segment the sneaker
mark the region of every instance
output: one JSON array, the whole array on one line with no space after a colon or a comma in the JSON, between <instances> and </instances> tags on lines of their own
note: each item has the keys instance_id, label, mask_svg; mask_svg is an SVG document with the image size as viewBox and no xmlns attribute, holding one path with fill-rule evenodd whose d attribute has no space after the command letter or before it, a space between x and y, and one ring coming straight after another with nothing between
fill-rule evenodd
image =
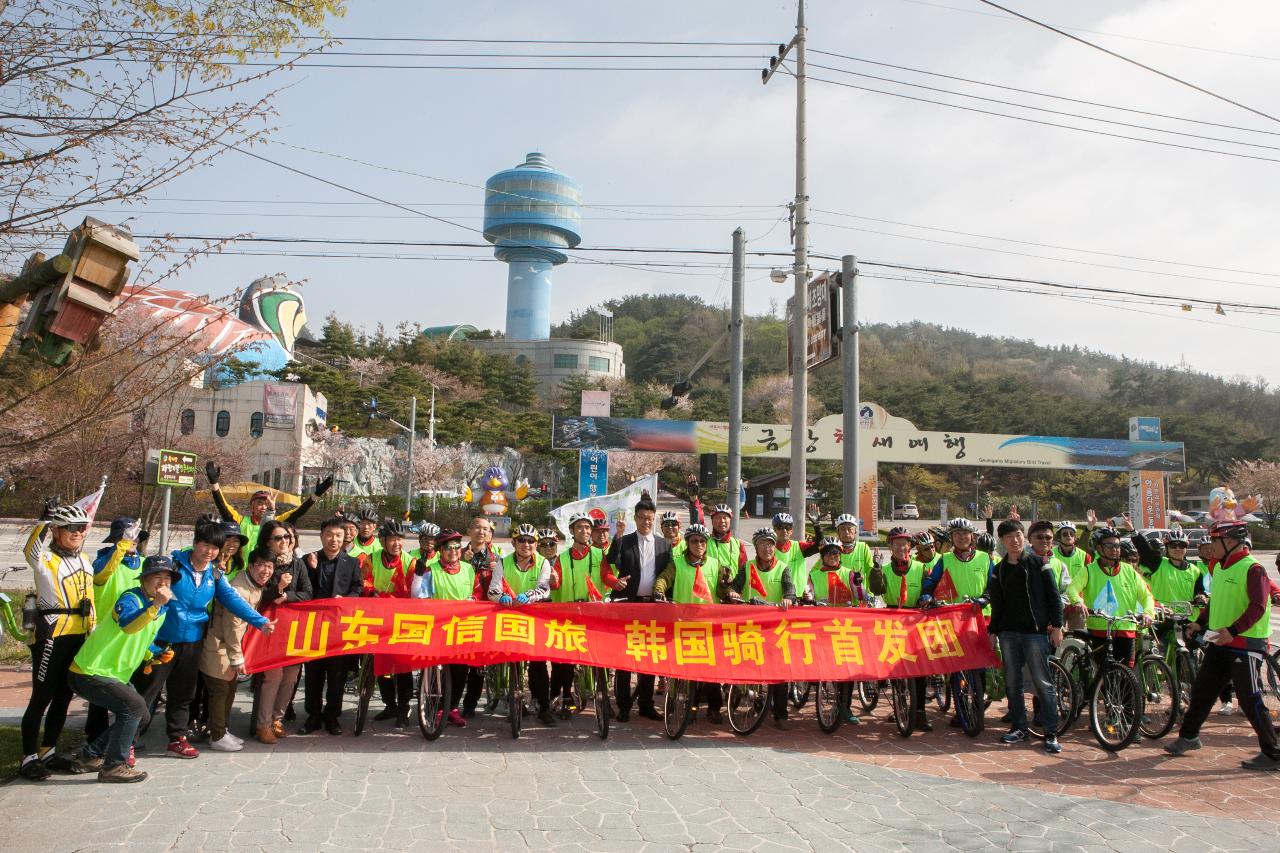
<instances>
[{"instance_id":1,"label":"sneaker","mask_svg":"<svg viewBox=\"0 0 1280 853\"><path fill-rule=\"evenodd\" d=\"M199 756L199 750L190 744L184 735L169 743L166 754L172 757L184 759L193 759ZM139 781L131 779L127 781Z\"/></svg>"},{"instance_id":2,"label":"sneaker","mask_svg":"<svg viewBox=\"0 0 1280 853\"><path fill-rule=\"evenodd\" d=\"M144 781L148 775L145 771L138 770L125 763L102 769L98 772L98 781L106 783L131 783Z\"/></svg>"},{"instance_id":3,"label":"sneaker","mask_svg":"<svg viewBox=\"0 0 1280 853\"><path fill-rule=\"evenodd\" d=\"M1056 736L1051 736L1045 738L1044 748L1047 753L1055 755L1061 753L1062 747Z\"/></svg>"},{"instance_id":4,"label":"sneaker","mask_svg":"<svg viewBox=\"0 0 1280 853\"><path fill-rule=\"evenodd\" d=\"M466 726L467 724L463 714L456 709L452 709L449 713L447 721L450 725L461 728Z\"/></svg>"},{"instance_id":5,"label":"sneaker","mask_svg":"<svg viewBox=\"0 0 1280 853\"><path fill-rule=\"evenodd\" d=\"M388 706L372 718L375 721L384 721L396 719L399 713L399 708L396 706Z\"/></svg>"},{"instance_id":6,"label":"sneaker","mask_svg":"<svg viewBox=\"0 0 1280 853\"><path fill-rule=\"evenodd\" d=\"M1273 758L1261 752L1258 755L1251 759L1241 762L1241 768L1249 770L1274 771L1280 770L1280 758Z\"/></svg>"},{"instance_id":7,"label":"sneaker","mask_svg":"<svg viewBox=\"0 0 1280 853\"><path fill-rule=\"evenodd\" d=\"M1199 737L1188 739L1180 736L1174 741L1164 746L1164 751L1169 754L1175 756L1180 756L1192 751L1200 749L1202 745Z\"/></svg>"},{"instance_id":8,"label":"sneaker","mask_svg":"<svg viewBox=\"0 0 1280 853\"><path fill-rule=\"evenodd\" d=\"M1000 742L1007 745L1022 743L1028 741L1030 737L1029 733L1025 730L1015 728L1000 737Z\"/></svg>"},{"instance_id":9,"label":"sneaker","mask_svg":"<svg viewBox=\"0 0 1280 853\"><path fill-rule=\"evenodd\" d=\"M128 757L126 761L127 766L131 768L136 767L136 755L135 748L131 745L129 752Z\"/></svg>"},{"instance_id":10,"label":"sneaker","mask_svg":"<svg viewBox=\"0 0 1280 853\"><path fill-rule=\"evenodd\" d=\"M850 710L844 711L844 722L851 725L856 725L860 724L860 720L858 716Z\"/></svg>"},{"instance_id":11,"label":"sneaker","mask_svg":"<svg viewBox=\"0 0 1280 853\"><path fill-rule=\"evenodd\" d=\"M933 731L933 726L929 721L925 715L921 714L916 717L914 728L917 732L927 733Z\"/></svg>"},{"instance_id":12,"label":"sneaker","mask_svg":"<svg viewBox=\"0 0 1280 853\"><path fill-rule=\"evenodd\" d=\"M225 734L224 737L239 745L243 746L244 740L235 735L228 730Z\"/></svg>"},{"instance_id":13,"label":"sneaker","mask_svg":"<svg viewBox=\"0 0 1280 853\"><path fill-rule=\"evenodd\" d=\"M19 775L31 781L43 781L49 778L52 774L50 770L46 767L44 762L35 757L30 757L22 763L19 769Z\"/></svg>"},{"instance_id":14,"label":"sneaker","mask_svg":"<svg viewBox=\"0 0 1280 853\"><path fill-rule=\"evenodd\" d=\"M573 717L573 711L568 704L562 704L562 705L559 711L559 718L562 720L571 720Z\"/></svg>"},{"instance_id":15,"label":"sneaker","mask_svg":"<svg viewBox=\"0 0 1280 853\"><path fill-rule=\"evenodd\" d=\"M553 727L557 725L556 719L548 707L543 707L538 710L537 715L538 722L545 726Z\"/></svg>"},{"instance_id":16,"label":"sneaker","mask_svg":"<svg viewBox=\"0 0 1280 853\"><path fill-rule=\"evenodd\" d=\"M83 772L93 772L101 770L104 760L103 756L96 756L90 755L81 750L76 759L78 764L83 768Z\"/></svg>"},{"instance_id":17,"label":"sneaker","mask_svg":"<svg viewBox=\"0 0 1280 853\"><path fill-rule=\"evenodd\" d=\"M228 735L226 735L216 740L211 740L210 746L213 750L225 752L235 752L240 750L244 747L242 743L238 743L231 739Z\"/></svg>"},{"instance_id":18,"label":"sneaker","mask_svg":"<svg viewBox=\"0 0 1280 853\"><path fill-rule=\"evenodd\" d=\"M1235 710L1233 702L1228 701L1222 703L1219 707L1217 711L1218 714L1224 716L1229 716L1233 714Z\"/></svg>"},{"instance_id":19,"label":"sneaker","mask_svg":"<svg viewBox=\"0 0 1280 853\"><path fill-rule=\"evenodd\" d=\"M51 751L43 761L46 769L55 774L64 775L75 775L87 772L88 768L83 766L73 758L69 758Z\"/></svg>"}]
</instances>

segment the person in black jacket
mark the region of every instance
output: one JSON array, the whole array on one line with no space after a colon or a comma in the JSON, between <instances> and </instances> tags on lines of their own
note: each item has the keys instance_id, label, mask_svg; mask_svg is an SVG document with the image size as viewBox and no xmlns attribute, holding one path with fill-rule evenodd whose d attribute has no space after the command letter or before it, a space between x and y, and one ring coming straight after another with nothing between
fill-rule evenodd
<instances>
[{"instance_id":1,"label":"person in black jacket","mask_svg":"<svg viewBox=\"0 0 1280 853\"><path fill-rule=\"evenodd\" d=\"M613 601L652 602L654 583L671 559L671 544L653 531L657 507L647 495L643 495L634 508L635 532L617 537L611 544L602 566L602 579L613 591ZM661 720L662 716L653 705L654 675L641 673L637 679L637 697L640 716L654 720ZM631 673L618 669L615 684L615 694L620 722L628 722L632 704Z\"/></svg>"},{"instance_id":2,"label":"person in black jacket","mask_svg":"<svg viewBox=\"0 0 1280 853\"><path fill-rule=\"evenodd\" d=\"M991 613L989 632L999 637L1012 727L1000 740L1007 745L1029 740L1023 681L1024 665L1029 671L1039 703L1046 733L1045 750L1054 755L1062 750L1056 736L1059 720L1057 697L1048 666L1052 648L1062 642L1063 607L1056 580L1044 559L1027 550L1023 524L1014 518L1000 522L998 533L1006 552L1005 557L996 565L988 585Z\"/></svg>"},{"instance_id":3,"label":"person in black jacket","mask_svg":"<svg viewBox=\"0 0 1280 853\"><path fill-rule=\"evenodd\" d=\"M360 597L362 593L362 573L356 559L348 554L344 548L346 519L336 516L325 519L321 526L321 549L305 556L304 561L311 584L313 599L352 597ZM308 662L304 665L304 707L307 715L301 730L302 735L314 732L323 726L330 735L339 735L343 733L338 718L341 712L344 686L353 657L341 655Z\"/></svg>"}]
</instances>

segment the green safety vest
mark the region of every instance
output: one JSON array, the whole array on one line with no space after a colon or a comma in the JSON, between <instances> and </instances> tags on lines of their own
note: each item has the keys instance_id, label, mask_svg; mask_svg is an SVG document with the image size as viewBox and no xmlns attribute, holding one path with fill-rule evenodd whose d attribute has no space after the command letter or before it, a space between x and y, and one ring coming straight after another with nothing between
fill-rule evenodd
<instances>
[{"instance_id":1,"label":"green safety vest","mask_svg":"<svg viewBox=\"0 0 1280 853\"><path fill-rule=\"evenodd\" d=\"M149 648L159 631L167 614L163 613L135 633L127 633L119 626L114 608L110 617L99 621L74 658L73 667L82 674L113 679L127 684L134 672L146 657ZM144 606L149 606L139 586L123 592L121 596L136 596Z\"/></svg>"},{"instance_id":2,"label":"green safety vest","mask_svg":"<svg viewBox=\"0 0 1280 853\"><path fill-rule=\"evenodd\" d=\"M100 586L94 585L94 605L96 614L104 614L110 612L123 593L139 585L141 562L137 568L130 568L125 562L126 555L118 555L118 562L117 567L106 583ZM113 553L108 558L108 562L117 559L117 555Z\"/></svg>"},{"instance_id":3,"label":"green safety vest","mask_svg":"<svg viewBox=\"0 0 1280 853\"><path fill-rule=\"evenodd\" d=\"M713 537L707 541L707 553L706 557L708 562L714 561L721 566L731 567L732 574L730 580L736 579L740 571L739 556L744 546L741 540L732 536L725 542L720 542ZM715 585L713 581L707 580L712 585L713 593Z\"/></svg>"},{"instance_id":4,"label":"green safety vest","mask_svg":"<svg viewBox=\"0 0 1280 853\"><path fill-rule=\"evenodd\" d=\"M588 577L602 598L609 592L603 583L602 572L604 553L601 549L589 545L587 553L581 560L575 560L572 555L572 547L563 550L557 558L560 569L560 587L551 591L551 601L559 603L590 601L587 585Z\"/></svg>"},{"instance_id":5,"label":"green safety vest","mask_svg":"<svg viewBox=\"0 0 1280 853\"><path fill-rule=\"evenodd\" d=\"M249 515L242 516L239 522L239 528L241 532L247 539L241 550L246 565L250 556L256 548L258 543L261 527L261 523L254 523Z\"/></svg>"},{"instance_id":6,"label":"green safety vest","mask_svg":"<svg viewBox=\"0 0 1280 853\"><path fill-rule=\"evenodd\" d=\"M768 570L761 568L755 560L750 561L749 566L748 582L744 590L751 589L750 598L760 595L750 584L750 571L754 570L762 582L765 588L765 600L771 603L779 603L783 598L783 577L791 572L791 567L780 559L775 559L773 567Z\"/></svg>"},{"instance_id":7,"label":"green safety vest","mask_svg":"<svg viewBox=\"0 0 1280 853\"><path fill-rule=\"evenodd\" d=\"M678 553L684 553L687 549L687 543L682 537L680 541L671 548L673 554Z\"/></svg>"},{"instance_id":8,"label":"green safety vest","mask_svg":"<svg viewBox=\"0 0 1280 853\"><path fill-rule=\"evenodd\" d=\"M1160 565L1149 578L1149 584L1155 601L1159 603L1190 602L1194 596L1195 584L1203 571L1203 567L1190 562L1183 568L1175 567L1166 556L1161 561Z\"/></svg>"},{"instance_id":9,"label":"green safety vest","mask_svg":"<svg viewBox=\"0 0 1280 853\"><path fill-rule=\"evenodd\" d=\"M790 544L785 552L779 548L775 552L776 558L787 566L790 572L796 596L803 596L806 585L806 559L802 553L799 543L794 540L788 540Z\"/></svg>"},{"instance_id":10,"label":"green safety vest","mask_svg":"<svg viewBox=\"0 0 1280 853\"><path fill-rule=\"evenodd\" d=\"M352 546L347 553L351 556L358 559L362 555L367 555L371 557L382 550L381 540L375 535L368 545L361 545L358 539L354 541Z\"/></svg>"},{"instance_id":11,"label":"green safety vest","mask_svg":"<svg viewBox=\"0 0 1280 853\"><path fill-rule=\"evenodd\" d=\"M872 552L866 542L858 541L848 553L842 551L841 558L841 564L844 568L861 573L865 578L873 566Z\"/></svg>"},{"instance_id":12,"label":"green safety vest","mask_svg":"<svg viewBox=\"0 0 1280 853\"><path fill-rule=\"evenodd\" d=\"M1049 569L1056 583L1059 593L1066 594L1074 582L1074 576L1071 572L1069 566L1051 550L1047 558L1043 558L1045 562L1045 567ZM1029 553L1035 554L1033 550Z\"/></svg>"},{"instance_id":13,"label":"green safety vest","mask_svg":"<svg viewBox=\"0 0 1280 853\"><path fill-rule=\"evenodd\" d=\"M918 561L909 559L906 574L898 575L891 563L883 567L886 589L884 600L887 607L911 607L915 606L921 593L922 585L927 568L925 564ZM903 592L904 583L906 588L904 596Z\"/></svg>"},{"instance_id":14,"label":"green safety vest","mask_svg":"<svg viewBox=\"0 0 1280 853\"><path fill-rule=\"evenodd\" d=\"M432 557L426 560L425 564L429 572L439 565L440 559L440 552L437 550ZM417 548L408 552L409 556L420 563L424 562L422 554L422 548Z\"/></svg>"},{"instance_id":15,"label":"green safety vest","mask_svg":"<svg viewBox=\"0 0 1280 853\"><path fill-rule=\"evenodd\" d=\"M813 586L815 601L830 601L828 570L820 562L811 569L809 576ZM849 589L851 597L854 593L850 577L850 570L846 567L842 566L834 571L837 576Z\"/></svg>"},{"instance_id":16,"label":"green safety vest","mask_svg":"<svg viewBox=\"0 0 1280 853\"><path fill-rule=\"evenodd\" d=\"M1120 562L1118 573L1114 576L1108 575L1096 561L1087 566L1087 580L1081 592L1083 604L1092 611L1109 580L1116 599L1116 613L1139 612L1151 613L1150 593L1145 580L1129 563ZM1105 632L1108 623L1104 618L1090 615L1086 621L1086 628L1091 631ZM1137 627L1131 620L1115 623L1115 631L1135 631Z\"/></svg>"},{"instance_id":17,"label":"green safety vest","mask_svg":"<svg viewBox=\"0 0 1280 853\"><path fill-rule=\"evenodd\" d=\"M1087 553L1080 547L1075 547L1069 557L1063 554L1059 547L1055 546L1052 553L1070 570L1072 586L1083 584L1087 562Z\"/></svg>"},{"instance_id":18,"label":"green safety vest","mask_svg":"<svg viewBox=\"0 0 1280 853\"><path fill-rule=\"evenodd\" d=\"M439 566L439 571L433 571L432 579L433 585L433 598L441 600L469 600L473 598L475 582L475 571L472 565L463 560L457 573L450 573Z\"/></svg>"},{"instance_id":19,"label":"green safety vest","mask_svg":"<svg viewBox=\"0 0 1280 853\"><path fill-rule=\"evenodd\" d=\"M960 560L952 550L941 556L945 576L949 576L956 591L957 601L967 597L976 598L983 596L987 589L991 566L991 557L984 552L975 550L973 556L967 561Z\"/></svg>"},{"instance_id":20,"label":"green safety vest","mask_svg":"<svg viewBox=\"0 0 1280 853\"><path fill-rule=\"evenodd\" d=\"M714 604L718 602L717 595L718 582L722 566L717 561L708 556L701 565L702 575L711 596L710 600L695 596L693 590L697 569L688 562L686 554L673 554L671 560L674 570L674 586L672 602L684 604Z\"/></svg>"},{"instance_id":21,"label":"green safety vest","mask_svg":"<svg viewBox=\"0 0 1280 853\"><path fill-rule=\"evenodd\" d=\"M393 591L393 578L395 569L384 564L383 559L383 551L381 548L371 555L370 560L372 580L375 591L381 593L389 593ZM410 572L414 569L412 555L402 552L401 557L402 570Z\"/></svg>"},{"instance_id":22,"label":"green safety vest","mask_svg":"<svg viewBox=\"0 0 1280 853\"><path fill-rule=\"evenodd\" d=\"M1245 612L1249 605L1247 586L1247 576L1250 568L1258 562L1252 555L1246 555L1228 567L1219 564L1213 574L1212 594L1210 598L1208 628L1213 631L1228 628ZM1251 626L1239 635L1248 638L1268 638L1271 632L1270 619L1271 602L1269 593L1265 598L1265 608L1259 619Z\"/></svg>"},{"instance_id":23,"label":"green safety vest","mask_svg":"<svg viewBox=\"0 0 1280 853\"><path fill-rule=\"evenodd\" d=\"M502 561L503 576L513 596L528 592L536 588L544 559L535 553L532 567L527 571L519 568L516 563L516 558L514 554L504 557Z\"/></svg>"}]
</instances>

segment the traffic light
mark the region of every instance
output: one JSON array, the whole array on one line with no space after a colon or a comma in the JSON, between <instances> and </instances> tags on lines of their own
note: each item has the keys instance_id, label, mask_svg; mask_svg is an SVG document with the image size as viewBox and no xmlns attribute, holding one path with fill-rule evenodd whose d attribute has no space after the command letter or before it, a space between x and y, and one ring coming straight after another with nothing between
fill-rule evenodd
<instances>
[{"instance_id":1,"label":"traffic light","mask_svg":"<svg viewBox=\"0 0 1280 853\"><path fill-rule=\"evenodd\" d=\"M59 366L65 363L75 344L86 344L92 340L103 322L116 308L129 276L128 264L139 259L139 252L129 230L122 226L113 226L87 216L80 226L70 233L62 255L70 259L69 270L61 278L32 292L27 316L20 331L22 352L36 355L52 365Z\"/></svg>"}]
</instances>

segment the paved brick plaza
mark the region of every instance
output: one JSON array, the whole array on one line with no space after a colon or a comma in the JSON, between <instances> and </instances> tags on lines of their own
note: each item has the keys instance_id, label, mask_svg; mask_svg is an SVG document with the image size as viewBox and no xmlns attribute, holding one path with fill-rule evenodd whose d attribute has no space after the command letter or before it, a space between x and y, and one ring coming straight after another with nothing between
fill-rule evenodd
<instances>
[{"instance_id":1,"label":"paved brick plaza","mask_svg":"<svg viewBox=\"0 0 1280 853\"><path fill-rule=\"evenodd\" d=\"M1254 753L1242 719L1212 720L1205 733L1206 749L1183 760L1164 759L1156 744L1139 745L1114 758L1099 750L1083 727L1072 730L1062 757L994 744L995 730L973 741L941 726L929 735L899 740L880 708L870 723L825 737L816 729L810 706L787 734L767 727L745 740L697 720L683 740L672 743L648 720L615 727L607 745L597 740L589 715L551 730L532 725L514 742L499 718L482 718L427 745L414 727L398 732L383 725L365 737L295 736L272 748L252 743L237 754L207 753L194 762L145 755L139 762L153 777L140 785L107 787L88 777L59 777L41 786L17 781L0 789L0 810L13 829L34 820L60 832L9 833L8 851L83 850L328 850L429 848L451 850L688 851L724 848L767 850L1064 850L1280 850L1280 777L1238 770L1238 761ZM242 694L233 725L243 734L249 699ZM148 743L162 750L157 726Z\"/></svg>"}]
</instances>

